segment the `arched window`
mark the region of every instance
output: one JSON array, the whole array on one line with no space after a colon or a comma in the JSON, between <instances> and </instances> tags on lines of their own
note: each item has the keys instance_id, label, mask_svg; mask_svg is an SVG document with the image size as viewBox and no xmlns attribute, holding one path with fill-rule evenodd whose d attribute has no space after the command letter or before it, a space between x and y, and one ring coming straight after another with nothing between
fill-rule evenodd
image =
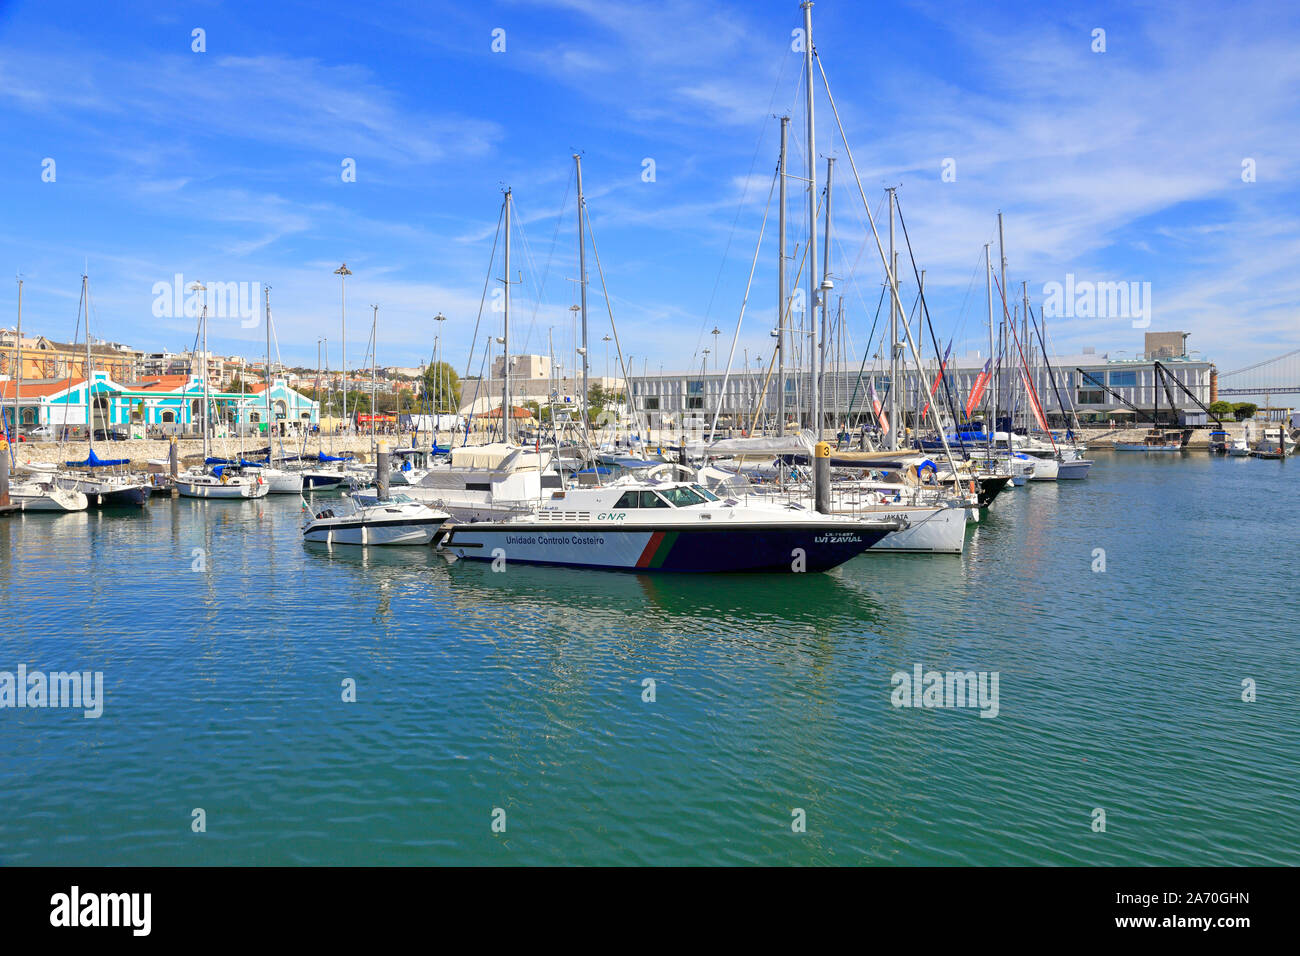
<instances>
[{"instance_id":1,"label":"arched window","mask_svg":"<svg viewBox=\"0 0 1300 956\"><path fill-rule=\"evenodd\" d=\"M161 421L164 423L175 423L175 412L171 410L166 410L162 412Z\"/></svg>"}]
</instances>

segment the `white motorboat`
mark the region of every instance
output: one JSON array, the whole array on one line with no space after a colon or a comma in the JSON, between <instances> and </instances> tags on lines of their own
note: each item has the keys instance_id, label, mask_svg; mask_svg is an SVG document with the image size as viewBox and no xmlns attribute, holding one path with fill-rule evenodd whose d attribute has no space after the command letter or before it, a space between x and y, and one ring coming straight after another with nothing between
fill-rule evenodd
<instances>
[{"instance_id":1,"label":"white motorboat","mask_svg":"<svg viewBox=\"0 0 1300 956\"><path fill-rule=\"evenodd\" d=\"M353 545L429 545L449 519L449 514L428 507L400 493L384 498L368 491L344 494L340 500L314 513L308 508L309 517L303 528L304 540L317 543Z\"/></svg>"},{"instance_id":2,"label":"white motorboat","mask_svg":"<svg viewBox=\"0 0 1300 956\"><path fill-rule=\"evenodd\" d=\"M828 570L850 560L904 525L900 520L867 520L845 515L826 515L796 507L723 500L695 482L644 480L625 476L606 486L555 491L528 512L504 520L455 524L438 546L448 556L473 560L649 572L815 572Z\"/></svg>"},{"instance_id":3,"label":"white motorboat","mask_svg":"<svg viewBox=\"0 0 1300 956\"><path fill-rule=\"evenodd\" d=\"M304 476L302 472L282 469L262 465L256 468L247 468L247 473L259 476L265 480L269 487L268 494L294 494L301 495L304 485Z\"/></svg>"},{"instance_id":4,"label":"white motorboat","mask_svg":"<svg viewBox=\"0 0 1300 956\"><path fill-rule=\"evenodd\" d=\"M85 511L88 507L88 497L82 492L58 487L51 479L30 481L15 483L10 486L10 499L12 503L18 505L23 512L38 512L63 513Z\"/></svg>"},{"instance_id":5,"label":"white motorboat","mask_svg":"<svg viewBox=\"0 0 1300 956\"><path fill-rule=\"evenodd\" d=\"M450 463L431 465L424 476L415 483L403 488L404 493L417 500L449 513L458 521L479 521L510 517L542 500L544 495L563 487L563 479L554 469L545 448L541 453L511 444L496 443L480 446L465 446L452 449Z\"/></svg>"}]
</instances>

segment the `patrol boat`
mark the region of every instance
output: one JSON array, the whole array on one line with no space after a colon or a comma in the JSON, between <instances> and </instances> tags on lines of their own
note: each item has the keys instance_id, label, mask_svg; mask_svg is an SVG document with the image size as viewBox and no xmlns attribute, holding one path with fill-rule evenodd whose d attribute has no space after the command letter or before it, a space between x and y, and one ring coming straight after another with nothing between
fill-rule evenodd
<instances>
[{"instance_id":1,"label":"patrol boat","mask_svg":"<svg viewBox=\"0 0 1300 956\"><path fill-rule=\"evenodd\" d=\"M861 554L890 533L905 526L900 520L872 520L720 498L696 482L645 480L627 477L602 487L557 490L525 512L502 520L456 524L437 546L448 558L647 572L815 572L829 570Z\"/></svg>"}]
</instances>

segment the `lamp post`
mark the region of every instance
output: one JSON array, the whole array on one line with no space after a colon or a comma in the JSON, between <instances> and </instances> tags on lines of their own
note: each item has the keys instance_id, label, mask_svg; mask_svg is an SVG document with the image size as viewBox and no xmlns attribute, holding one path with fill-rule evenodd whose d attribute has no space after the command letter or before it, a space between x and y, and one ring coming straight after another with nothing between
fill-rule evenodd
<instances>
[{"instance_id":1,"label":"lamp post","mask_svg":"<svg viewBox=\"0 0 1300 956\"><path fill-rule=\"evenodd\" d=\"M713 351L715 358L715 371L717 370L718 354L718 337L720 334L720 329L715 325L711 333L715 340L715 345Z\"/></svg>"},{"instance_id":2,"label":"lamp post","mask_svg":"<svg viewBox=\"0 0 1300 956\"><path fill-rule=\"evenodd\" d=\"M341 343L342 355L342 380L343 384L342 411L343 424L346 428L348 418L347 413L347 380L346 357L346 324L345 291L346 278L352 273L343 262L338 269L334 270L334 274L339 275L341 280L341 307L342 339Z\"/></svg>"},{"instance_id":3,"label":"lamp post","mask_svg":"<svg viewBox=\"0 0 1300 956\"><path fill-rule=\"evenodd\" d=\"M434 316L435 322L439 323L438 327L439 331L435 337L435 415L439 414L441 409L443 371L439 348L441 333L440 329L441 323L446 321L446 316L440 312Z\"/></svg>"}]
</instances>

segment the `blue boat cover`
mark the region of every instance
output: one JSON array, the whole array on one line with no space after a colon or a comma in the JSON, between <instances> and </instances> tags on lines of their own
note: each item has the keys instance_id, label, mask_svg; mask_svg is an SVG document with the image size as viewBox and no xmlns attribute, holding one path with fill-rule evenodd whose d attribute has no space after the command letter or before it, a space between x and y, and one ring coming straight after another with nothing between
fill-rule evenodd
<instances>
[{"instance_id":1,"label":"blue boat cover","mask_svg":"<svg viewBox=\"0 0 1300 956\"><path fill-rule=\"evenodd\" d=\"M328 455L324 453L320 453L317 457L318 460L322 462L336 462L349 461L353 460L353 456L347 456L339 457Z\"/></svg>"},{"instance_id":2,"label":"blue boat cover","mask_svg":"<svg viewBox=\"0 0 1300 956\"><path fill-rule=\"evenodd\" d=\"M99 467L122 466L129 464L129 459L106 460L98 459L92 447L89 451L87 459L83 461L68 461L64 463L68 467Z\"/></svg>"}]
</instances>

